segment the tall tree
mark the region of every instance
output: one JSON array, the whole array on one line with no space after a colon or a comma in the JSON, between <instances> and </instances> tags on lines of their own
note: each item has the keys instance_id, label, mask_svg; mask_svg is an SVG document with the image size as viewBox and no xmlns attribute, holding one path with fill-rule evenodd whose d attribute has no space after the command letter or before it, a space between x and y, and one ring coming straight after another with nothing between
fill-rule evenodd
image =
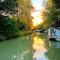
<instances>
[{"instance_id":1,"label":"tall tree","mask_svg":"<svg viewBox=\"0 0 60 60\"><path fill-rule=\"evenodd\" d=\"M43 13L43 15L45 19L46 27L49 27L47 28L52 27L56 26L56 22L58 18L58 14L56 10L55 3L54 4L53 0L49 1L51 0L48 0L48 2L47 11Z\"/></svg>"},{"instance_id":2,"label":"tall tree","mask_svg":"<svg viewBox=\"0 0 60 60\"><path fill-rule=\"evenodd\" d=\"M26 23L29 28L31 27L32 23L31 16L30 11L31 13L32 3L31 5L31 0L18 0L19 4L18 10L21 12L17 14L19 14L19 18L20 20L18 21Z\"/></svg>"},{"instance_id":3,"label":"tall tree","mask_svg":"<svg viewBox=\"0 0 60 60\"><path fill-rule=\"evenodd\" d=\"M9 18L9 15L11 15L15 14L17 5L17 0L2 0L4 1L0 0L0 36L5 36L9 38L15 36L16 34L19 30L17 26L17 24L14 20Z\"/></svg>"},{"instance_id":4,"label":"tall tree","mask_svg":"<svg viewBox=\"0 0 60 60\"><path fill-rule=\"evenodd\" d=\"M60 8L60 0L52 0L54 3L56 8Z\"/></svg>"}]
</instances>

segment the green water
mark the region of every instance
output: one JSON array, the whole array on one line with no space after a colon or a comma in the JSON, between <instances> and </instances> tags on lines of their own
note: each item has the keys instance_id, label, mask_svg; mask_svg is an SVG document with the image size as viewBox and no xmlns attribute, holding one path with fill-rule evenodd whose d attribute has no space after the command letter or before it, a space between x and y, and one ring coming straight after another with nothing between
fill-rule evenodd
<instances>
[{"instance_id":1,"label":"green water","mask_svg":"<svg viewBox=\"0 0 60 60\"><path fill-rule=\"evenodd\" d=\"M38 35L34 34L36 35L32 34L32 35L21 37L16 39L12 39L7 41L4 41L0 42L0 60L34 60L33 55L34 57L34 54L40 57L39 58L39 60L43 60L41 59L40 58L41 55L41 58L44 58L44 60L60 60L60 42L54 42L48 41L47 36L43 34L44 35L36 34ZM45 46L43 47L44 49L39 50L39 51L34 49L32 46L34 43L34 39L35 37L40 39L44 41ZM39 55L36 54L37 51ZM47 51L44 50L45 48L46 50ZM38 60L38 59L34 59L37 60ZM44 52L44 53L43 54L43 52Z\"/></svg>"},{"instance_id":2,"label":"green water","mask_svg":"<svg viewBox=\"0 0 60 60\"><path fill-rule=\"evenodd\" d=\"M28 35L27 37L23 37L11 40L0 42L0 60L32 60L32 54L31 53L32 49L31 45L32 47L32 41L33 40L29 39Z\"/></svg>"}]
</instances>

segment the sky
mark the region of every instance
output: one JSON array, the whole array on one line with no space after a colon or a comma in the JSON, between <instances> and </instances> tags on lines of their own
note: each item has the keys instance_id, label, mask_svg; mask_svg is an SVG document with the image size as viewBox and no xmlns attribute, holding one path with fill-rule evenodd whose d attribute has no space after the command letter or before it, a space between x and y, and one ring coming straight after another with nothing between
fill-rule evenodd
<instances>
[{"instance_id":1,"label":"sky","mask_svg":"<svg viewBox=\"0 0 60 60\"><path fill-rule=\"evenodd\" d=\"M47 0L32 0L32 4L36 9L37 10L44 8L46 6Z\"/></svg>"},{"instance_id":2,"label":"sky","mask_svg":"<svg viewBox=\"0 0 60 60\"><path fill-rule=\"evenodd\" d=\"M1 2L5 1L6 0L1 0Z\"/></svg>"},{"instance_id":3,"label":"sky","mask_svg":"<svg viewBox=\"0 0 60 60\"><path fill-rule=\"evenodd\" d=\"M34 19L32 19L34 27L35 27L41 24L42 22L43 24L42 14L45 9L45 8L47 4L47 0L32 0L32 5L34 8L34 9L31 14Z\"/></svg>"}]
</instances>

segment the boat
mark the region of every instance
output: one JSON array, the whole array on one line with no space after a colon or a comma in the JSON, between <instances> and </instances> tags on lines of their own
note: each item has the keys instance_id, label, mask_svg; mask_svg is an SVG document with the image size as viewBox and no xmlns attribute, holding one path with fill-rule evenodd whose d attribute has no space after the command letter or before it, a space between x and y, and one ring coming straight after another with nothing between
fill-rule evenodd
<instances>
[{"instance_id":1,"label":"boat","mask_svg":"<svg viewBox=\"0 0 60 60\"><path fill-rule=\"evenodd\" d=\"M48 39L51 40L60 41L60 29L56 28L49 28L48 31Z\"/></svg>"}]
</instances>

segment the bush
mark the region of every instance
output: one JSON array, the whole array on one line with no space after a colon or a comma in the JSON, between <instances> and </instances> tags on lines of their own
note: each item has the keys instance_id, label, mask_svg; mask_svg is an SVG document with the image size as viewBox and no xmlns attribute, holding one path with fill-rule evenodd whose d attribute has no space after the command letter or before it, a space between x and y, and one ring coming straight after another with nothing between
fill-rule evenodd
<instances>
[{"instance_id":1,"label":"bush","mask_svg":"<svg viewBox=\"0 0 60 60\"><path fill-rule=\"evenodd\" d=\"M20 22L19 25L19 29L20 31L25 30L27 30L28 27L27 27L26 23Z\"/></svg>"},{"instance_id":2,"label":"bush","mask_svg":"<svg viewBox=\"0 0 60 60\"><path fill-rule=\"evenodd\" d=\"M16 22L17 21L13 21L15 20L8 18L10 17L5 16L7 17L3 16L1 17L0 18L0 35L5 36L8 38L10 38L16 36L16 34L19 30L18 25Z\"/></svg>"}]
</instances>

